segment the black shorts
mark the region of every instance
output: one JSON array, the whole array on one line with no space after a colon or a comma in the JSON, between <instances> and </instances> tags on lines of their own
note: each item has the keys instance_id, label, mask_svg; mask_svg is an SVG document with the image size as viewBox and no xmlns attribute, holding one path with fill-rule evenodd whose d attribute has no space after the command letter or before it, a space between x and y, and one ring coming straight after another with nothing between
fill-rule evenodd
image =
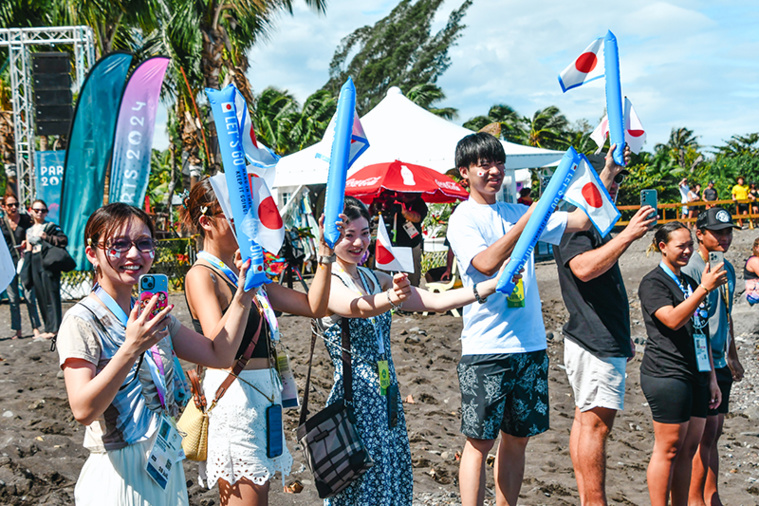
<instances>
[{"instance_id":1,"label":"black shorts","mask_svg":"<svg viewBox=\"0 0 759 506\"><path fill-rule=\"evenodd\" d=\"M718 383L721 393L721 404L715 409L709 409L708 414L710 417L718 414L724 414L728 413L729 407L729 401L732 384L733 383L732 374L728 366L716 369L715 371Z\"/></svg>"},{"instance_id":2,"label":"black shorts","mask_svg":"<svg viewBox=\"0 0 759 506\"><path fill-rule=\"evenodd\" d=\"M742 203L744 204L739 203L737 206L738 213L744 213L744 212L748 213L749 211L749 204L747 203Z\"/></svg>"},{"instance_id":3,"label":"black shorts","mask_svg":"<svg viewBox=\"0 0 759 506\"><path fill-rule=\"evenodd\" d=\"M675 378L667 378L655 377L640 373L640 384L651 410L655 422L673 424L686 422L692 417L707 418L710 391L707 384L701 385L692 381Z\"/></svg>"}]
</instances>

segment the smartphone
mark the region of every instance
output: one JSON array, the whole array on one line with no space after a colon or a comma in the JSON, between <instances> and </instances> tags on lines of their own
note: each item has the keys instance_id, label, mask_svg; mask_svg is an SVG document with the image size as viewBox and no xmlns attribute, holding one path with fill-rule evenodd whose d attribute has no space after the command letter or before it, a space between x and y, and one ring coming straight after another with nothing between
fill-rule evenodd
<instances>
[{"instance_id":1,"label":"smartphone","mask_svg":"<svg viewBox=\"0 0 759 506\"><path fill-rule=\"evenodd\" d=\"M266 409L267 449L267 457L272 458L279 457L283 452L283 413L282 406L278 404L273 404Z\"/></svg>"},{"instance_id":2,"label":"smartphone","mask_svg":"<svg viewBox=\"0 0 759 506\"><path fill-rule=\"evenodd\" d=\"M714 271L714 267L724 262L724 252L718 251L709 251L709 259L710 269Z\"/></svg>"},{"instance_id":3,"label":"smartphone","mask_svg":"<svg viewBox=\"0 0 759 506\"><path fill-rule=\"evenodd\" d=\"M144 274L138 279L140 314L148 304L153 296L157 294L158 298L157 302L151 314L151 319L157 314L168 306L168 279L166 275L162 274Z\"/></svg>"},{"instance_id":4,"label":"smartphone","mask_svg":"<svg viewBox=\"0 0 759 506\"><path fill-rule=\"evenodd\" d=\"M654 218L654 222L650 225L654 227L657 223L657 219L656 221L658 211L657 210L657 189L645 189L641 191L641 207L648 205L654 208L654 210L649 216L649 218Z\"/></svg>"}]
</instances>

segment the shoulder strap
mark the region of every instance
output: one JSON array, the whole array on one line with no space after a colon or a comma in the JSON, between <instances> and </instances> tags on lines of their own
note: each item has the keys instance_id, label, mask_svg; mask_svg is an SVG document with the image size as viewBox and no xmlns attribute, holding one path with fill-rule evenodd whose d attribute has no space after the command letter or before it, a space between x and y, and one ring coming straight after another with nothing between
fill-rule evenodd
<instances>
[{"instance_id":1,"label":"shoulder strap","mask_svg":"<svg viewBox=\"0 0 759 506\"><path fill-rule=\"evenodd\" d=\"M3 218L6 226L8 230L14 249L18 248L17 247L14 230L12 228L10 224L10 221L6 214L3 214ZM20 223L19 221L19 225L20 227Z\"/></svg>"},{"instance_id":2,"label":"shoulder strap","mask_svg":"<svg viewBox=\"0 0 759 506\"><path fill-rule=\"evenodd\" d=\"M341 319L341 337L342 353L343 375L344 399L346 406L352 405L352 374L349 326L349 319L344 317ZM311 373L315 343L317 338L316 325L313 319L311 325L312 334L308 368L304 396L299 419L299 426L305 424L308 413L308 404L310 387Z\"/></svg>"},{"instance_id":3,"label":"shoulder strap","mask_svg":"<svg viewBox=\"0 0 759 506\"><path fill-rule=\"evenodd\" d=\"M249 360L256 346L260 336L264 316L258 303L254 298L254 302L259 313L259 322L255 333L248 346L245 350L242 357L238 359L232 370L222 384L218 388L214 399L212 403L212 407L222 398L228 388L234 381L245 366Z\"/></svg>"}]
</instances>

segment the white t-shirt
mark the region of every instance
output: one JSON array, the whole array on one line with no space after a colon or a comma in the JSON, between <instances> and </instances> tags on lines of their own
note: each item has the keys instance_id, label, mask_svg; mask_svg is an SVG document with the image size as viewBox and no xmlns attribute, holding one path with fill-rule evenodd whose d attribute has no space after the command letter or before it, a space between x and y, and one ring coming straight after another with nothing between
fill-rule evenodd
<instances>
[{"instance_id":1,"label":"white t-shirt","mask_svg":"<svg viewBox=\"0 0 759 506\"><path fill-rule=\"evenodd\" d=\"M506 295L498 293L491 295L484 304L474 303L464 307L463 316L464 327L462 331L462 355L523 353L546 349L545 330L542 315L542 307L534 270L534 260L531 254L522 274L525 296L525 307L509 309ZM459 205L450 218L447 236L458 262L464 286L469 287L476 283L486 281L489 277L476 270L471 264L473 258L506 234L527 210L528 206L498 202L492 205L479 204L470 199ZM555 212L549 219L540 240L559 245L567 223L567 212Z\"/></svg>"}]
</instances>

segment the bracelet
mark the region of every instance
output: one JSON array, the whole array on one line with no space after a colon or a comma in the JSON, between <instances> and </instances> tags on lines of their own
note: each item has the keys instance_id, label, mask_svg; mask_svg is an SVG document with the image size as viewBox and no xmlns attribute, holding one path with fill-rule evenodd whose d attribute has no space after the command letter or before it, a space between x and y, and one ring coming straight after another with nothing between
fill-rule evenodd
<instances>
[{"instance_id":1,"label":"bracelet","mask_svg":"<svg viewBox=\"0 0 759 506\"><path fill-rule=\"evenodd\" d=\"M402 301L400 305L396 305L391 299L390 295L390 291L389 289L384 293L386 293L387 299L390 304L394 310L400 310L402 305Z\"/></svg>"},{"instance_id":2,"label":"bracelet","mask_svg":"<svg viewBox=\"0 0 759 506\"><path fill-rule=\"evenodd\" d=\"M336 256L333 252L333 254L328 256L322 255L318 255L318 263L323 265L327 264L331 264L335 262L336 258Z\"/></svg>"},{"instance_id":3,"label":"bracelet","mask_svg":"<svg viewBox=\"0 0 759 506\"><path fill-rule=\"evenodd\" d=\"M702 288L706 293L707 295L710 291L710 290L706 288L703 284L699 284L698 287Z\"/></svg>"},{"instance_id":4,"label":"bracelet","mask_svg":"<svg viewBox=\"0 0 759 506\"><path fill-rule=\"evenodd\" d=\"M473 293L477 302L481 304L485 303L487 301L487 297L484 297L484 298L480 296L477 290L477 285L475 282L472 287Z\"/></svg>"}]
</instances>

